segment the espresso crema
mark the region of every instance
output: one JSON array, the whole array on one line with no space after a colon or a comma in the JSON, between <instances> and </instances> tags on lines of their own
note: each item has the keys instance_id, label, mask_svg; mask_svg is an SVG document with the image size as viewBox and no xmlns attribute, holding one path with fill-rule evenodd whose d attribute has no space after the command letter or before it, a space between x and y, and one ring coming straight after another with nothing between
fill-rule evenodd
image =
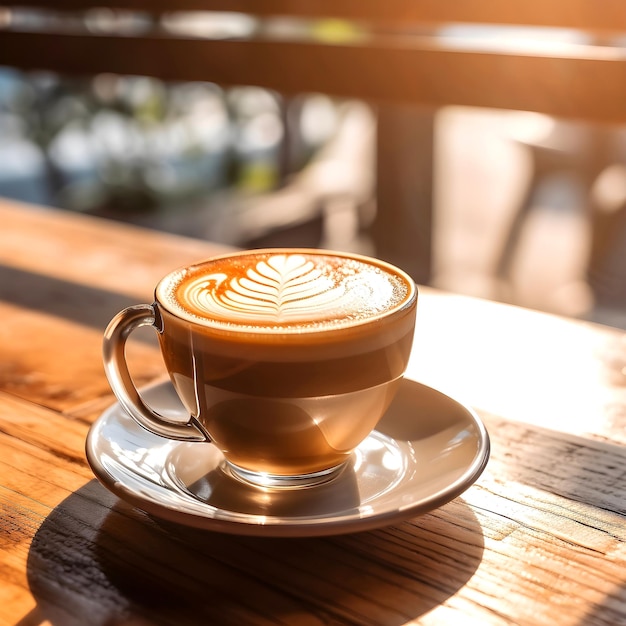
<instances>
[{"instance_id":1,"label":"espresso crema","mask_svg":"<svg viewBox=\"0 0 626 626\"><path fill-rule=\"evenodd\" d=\"M265 250L220 257L171 273L158 285L156 295L161 303L177 315L197 323L226 330L250 332L302 332L355 326L403 308L415 296L415 287L408 277L384 263L353 256L340 256L312 250L295 251Z\"/></svg>"}]
</instances>

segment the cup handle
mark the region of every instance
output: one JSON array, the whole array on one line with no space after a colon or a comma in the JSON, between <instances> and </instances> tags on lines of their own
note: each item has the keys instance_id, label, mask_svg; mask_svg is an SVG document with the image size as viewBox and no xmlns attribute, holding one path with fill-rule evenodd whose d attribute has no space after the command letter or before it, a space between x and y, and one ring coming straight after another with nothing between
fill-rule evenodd
<instances>
[{"instance_id":1,"label":"cup handle","mask_svg":"<svg viewBox=\"0 0 626 626\"><path fill-rule=\"evenodd\" d=\"M103 357L105 372L110 385L120 404L137 423L152 433L174 440L197 442L210 441L210 437L197 418L193 416L185 423L169 420L152 409L143 401L132 380L125 356L126 342L132 331L142 326L152 326L158 331L156 324L157 315L153 306L148 304L141 304L126 308L117 314L110 322L105 332L103 342Z\"/></svg>"}]
</instances>

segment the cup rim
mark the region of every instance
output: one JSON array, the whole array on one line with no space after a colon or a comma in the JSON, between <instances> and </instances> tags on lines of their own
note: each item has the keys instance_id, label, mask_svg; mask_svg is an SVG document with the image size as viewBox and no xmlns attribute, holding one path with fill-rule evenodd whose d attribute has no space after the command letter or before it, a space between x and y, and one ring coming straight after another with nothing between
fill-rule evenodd
<instances>
[{"instance_id":1,"label":"cup rim","mask_svg":"<svg viewBox=\"0 0 626 626\"><path fill-rule=\"evenodd\" d=\"M275 337L296 335L302 338L309 336L328 336L338 334L343 335L357 329L385 320L390 320L409 312L415 307L418 296L418 287L407 272L387 261L357 253L318 248L288 247L278 247L274 248L244 249L215 255L181 266L165 275L158 283L154 292L155 302L175 317L201 328L205 328L213 332L239 336L262 336ZM222 321L197 316L182 307L174 307L167 303L163 293L172 278L199 266L222 259L267 254L286 254L295 254L336 257L355 260L384 270L401 278L408 288L407 295L400 303L389 309L360 320L343 325L339 324L332 327L315 326L305 327L281 327L279 331L274 327L268 327L239 324L228 325Z\"/></svg>"}]
</instances>

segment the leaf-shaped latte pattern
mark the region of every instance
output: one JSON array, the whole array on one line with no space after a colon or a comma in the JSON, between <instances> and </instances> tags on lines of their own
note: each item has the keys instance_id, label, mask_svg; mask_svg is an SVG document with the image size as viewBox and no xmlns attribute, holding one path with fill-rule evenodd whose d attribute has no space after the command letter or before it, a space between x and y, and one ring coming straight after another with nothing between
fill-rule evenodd
<instances>
[{"instance_id":1,"label":"leaf-shaped latte pattern","mask_svg":"<svg viewBox=\"0 0 626 626\"><path fill-rule=\"evenodd\" d=\"M320 324L341 325L354 322L382 311L398 300L397 287L392 276L382 271L376 266L357 261L338 261L332 257L314 255L279 253L266 255L251 255L237 265L216 266L212 272L198 274L180 284L177 294L178 299L193 315L230 324L243 324L249 326L306 326Z\"/></svg>"}]
</instances>

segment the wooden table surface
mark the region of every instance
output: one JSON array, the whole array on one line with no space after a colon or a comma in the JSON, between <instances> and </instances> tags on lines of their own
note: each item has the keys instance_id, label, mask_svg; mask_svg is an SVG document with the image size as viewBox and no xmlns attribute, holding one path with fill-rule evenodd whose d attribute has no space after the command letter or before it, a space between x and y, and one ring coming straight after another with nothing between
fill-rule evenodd
<instances>
[{"instance_id":1,"label":"wooden table surface","mask_svg":"<svg viewBox=\"0 0 626 626\"><path fill-rule=\"evenodd\" d=\"M101 366L101 337L106 323L122 306L151 300L153 286L168 270L223 249L213 244L3 201L0 205L0 623L13 625L280 624L350 624L553 625L626 624L626 335L621 331L427 289L421 289L415 346L408 375L473 406L485 422L492 438L492 455L484 475L459 498L422 517L371 532L327 538L289 539L241 537L196 531L193 545L185 532L165 528L110 494L96 481L85 460L84 443L89 426L113 400ZM164 375L156 343L140 336L130 346L131 367L143 385Z\"/></svg>"}]
</instances>

